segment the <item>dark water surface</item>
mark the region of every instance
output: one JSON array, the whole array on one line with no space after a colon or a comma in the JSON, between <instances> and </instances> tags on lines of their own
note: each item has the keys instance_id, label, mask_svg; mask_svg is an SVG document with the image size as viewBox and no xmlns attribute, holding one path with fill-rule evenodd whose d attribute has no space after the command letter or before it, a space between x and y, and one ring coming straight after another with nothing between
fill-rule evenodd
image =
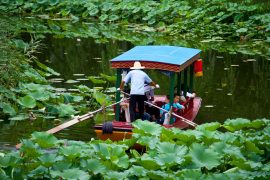
<instances>
[{"instance_id":1,"label":"dark water surface","mask_svg":"<svg viewBox=\"0 0 270 180\"><path fill-rule=\"evenodd\" d=\"M202 106L195 122L199 123L216 121L223 122L229 118L238 118L238 117L251 119L264 118L270 119L270 59L254 56L238 54L220 53L209 49L201 54L204 64L204 76L199 78L195 78L194 87L198 96L202 97ZM39 56L41 61L61 74L62 82L54 83L54 86L60 88L73 89L73 84L64 83L68 80L77 80L76 85L83 84L93 87L90 81L85 80L89 75L98 76L101 72L110 75L116 74L114 70L110 68L109 60L134 46L130 43L126 42L111 41L101 44L95 43L94 39L59 39L48 36L44 42L44 48ZM0 138L0 147L5 148L11 147L18 142L20 138L27 137L34 131L44 131L56 126L53 121L40 119L33 122L0 122L1 135ZM93 129L94 120L90 119L64 130L56 134L57 137L70 139L87 141L95 136ZM166 78L157 73L150 72L150 77L162 87L156 94L161 93L167 93L169 88Z\"/></svg>"}]
</instances>

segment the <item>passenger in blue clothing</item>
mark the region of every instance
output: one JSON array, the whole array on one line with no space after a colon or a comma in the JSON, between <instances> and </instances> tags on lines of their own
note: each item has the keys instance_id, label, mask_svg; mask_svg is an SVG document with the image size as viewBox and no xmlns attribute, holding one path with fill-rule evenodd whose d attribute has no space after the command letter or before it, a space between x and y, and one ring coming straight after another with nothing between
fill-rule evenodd
<instances>
[{"instance_id":1,"label":"passenger in blue clothing","mask_svg":"<svg viewBox=\"0 0 270 180\"><path fill-rule=\"evenodd\" d=\"M123 90L124 84L127 83L131 82L130 101L129 100L130 119L132 123L135 119L136 105L138 105L140 119L143 119L144 111L144 103L145 97L144 84L146 84L146 83L156 87L157 88L159 88L159 85L154 82L150 78L146 73L141 70L145 68L145 67L141 65L139 61L135 61L134 63L134 67L129 68L133 70L129 72L122 81L119 89L122 90Z\"/></svg>"},{"instance_id":2,"label":"passenger in blue clothing","mask_svg":"<svg viewBox=\"0 0 270 180\"><path fill-rule=\"evenodd\" d=\"M166 112L162 110L160 110L161 119L160 123L166 125L164 124L169 124L170 120L169 114ZM184 106L179 103L180 97L179 95L175 95L174 97L174 101L172 107L178 109L184 109ZM171 96L167 95L165 101L166 105L165 103L162 107L162 109L168 110L166 111L170 111L170 97ZM176 118L174 116L173 118L174 122Z\"/></svg>"}]
</instances>

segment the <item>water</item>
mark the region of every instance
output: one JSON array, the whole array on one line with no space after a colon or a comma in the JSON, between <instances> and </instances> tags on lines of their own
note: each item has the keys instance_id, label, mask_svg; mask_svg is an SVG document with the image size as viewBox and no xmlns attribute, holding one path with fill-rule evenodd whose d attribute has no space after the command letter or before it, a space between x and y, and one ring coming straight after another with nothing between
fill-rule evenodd
<instances>
[{"instance_id":1,"label":"water","mask_svg":"<svg viewBox=\"0 0 270 180\"><path fill-rule=\"evenodd\" d=\"M262 118L270 118L270 113L269 109L270 101L270 59L264 58L257 56L251 56L239 54L220 53L209 49L201 54L204 64L204 76L200 78L195 78L194 87L198 96L202 97L202 106L195 122L199 123L216 121L223 122L229 118L237 118L239 117L251 119ZM44 41L44 48L39 56L41 61L61 74L62 81L53 84L60 88L72 88L73 84L64 83L68 80L76 80L80 81L75 85L84 84L93 87L90 81L83 80L88 76L103 73L110 75L115 74L115 70L111 69L109 61L112 58L133 47L134 45L130 43L122 41L110 41L106 43L98 44L93 38L81 39L76 38L72 39L63 38L59 39L48 36ZM13 148L16 143L22 138L27 138L33 131L45 131L57 125L53 121L39 119L33 122L28 121L16 122L13 121L0 123L1 134L0 139L0 147L5 148ZM90 119L57 133L56 136L60 138L88 141L95 136L93 128L94 123L94 119ZM161 85L161 89L155 93L168 92L168 84L165 77L157 73L150 72L151 78Z\"/></svg>"}]
</instances>

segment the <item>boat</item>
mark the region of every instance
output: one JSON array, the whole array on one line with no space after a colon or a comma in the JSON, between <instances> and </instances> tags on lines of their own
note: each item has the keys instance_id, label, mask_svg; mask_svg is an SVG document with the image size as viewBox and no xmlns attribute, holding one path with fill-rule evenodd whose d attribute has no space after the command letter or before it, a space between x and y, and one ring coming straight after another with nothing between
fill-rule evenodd
<instances>
[{"instance_id":1,"label":"boat","mask_svg":"<svg viewBox=\"0 0 270 180\"><path fill-rule=\"evenodd\" d=\"M201 50L197 49L184 47L155 45L157 46L136 46L128 51L110 60L111 68L116 69L116 88L119 88L122 78L121 76L122 72L132 67L135 61L139 61L146 69L152 69L157 70L165 74L167 74L170 82L170 104L172 104L175 91L175 84L176 88L177 94L183 93L185 95L189 92L193 92L193 84L194 74L198 74L202 75L202 61L200 57ZM120 106L119 103L115 106L115 120L95 125L94 128L98 138L102 140L110 139L114 141L131 138L133 128L132 124L124 121L120 121ZM173 127L182 129L190 127L190 125L197 125L192 121L194 121L200 109L202 99L197 96L196 97L188 98L184 105L186 110L179 112L173 112L173 116L177 117L175 121L170 121L170 124L164 125L167 129ZM152 105L160 109L164 103L165 99L165 95L155 95ZM120 102L120 93L122 92L116 91L116 102ZM194 72L195 69L198 72Z\"/></svg>"}]
</instances>

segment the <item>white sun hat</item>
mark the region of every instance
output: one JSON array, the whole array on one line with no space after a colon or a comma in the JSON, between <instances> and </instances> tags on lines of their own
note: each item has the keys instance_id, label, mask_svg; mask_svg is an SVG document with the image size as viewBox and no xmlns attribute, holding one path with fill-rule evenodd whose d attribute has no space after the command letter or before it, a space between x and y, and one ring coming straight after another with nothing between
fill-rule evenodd
<instances>
[{"instance_id":1,"label":"white sun hat","mask_svg":"<svg viewBox=\"0 0 270 180\"><path fill-rule=\"evenodd\" d=\"M145 67L146 66L141 66L141 63L139 61L135 61L133 67L130 67L130 69L144 69Z\"/></svg>"}]
</instances>

